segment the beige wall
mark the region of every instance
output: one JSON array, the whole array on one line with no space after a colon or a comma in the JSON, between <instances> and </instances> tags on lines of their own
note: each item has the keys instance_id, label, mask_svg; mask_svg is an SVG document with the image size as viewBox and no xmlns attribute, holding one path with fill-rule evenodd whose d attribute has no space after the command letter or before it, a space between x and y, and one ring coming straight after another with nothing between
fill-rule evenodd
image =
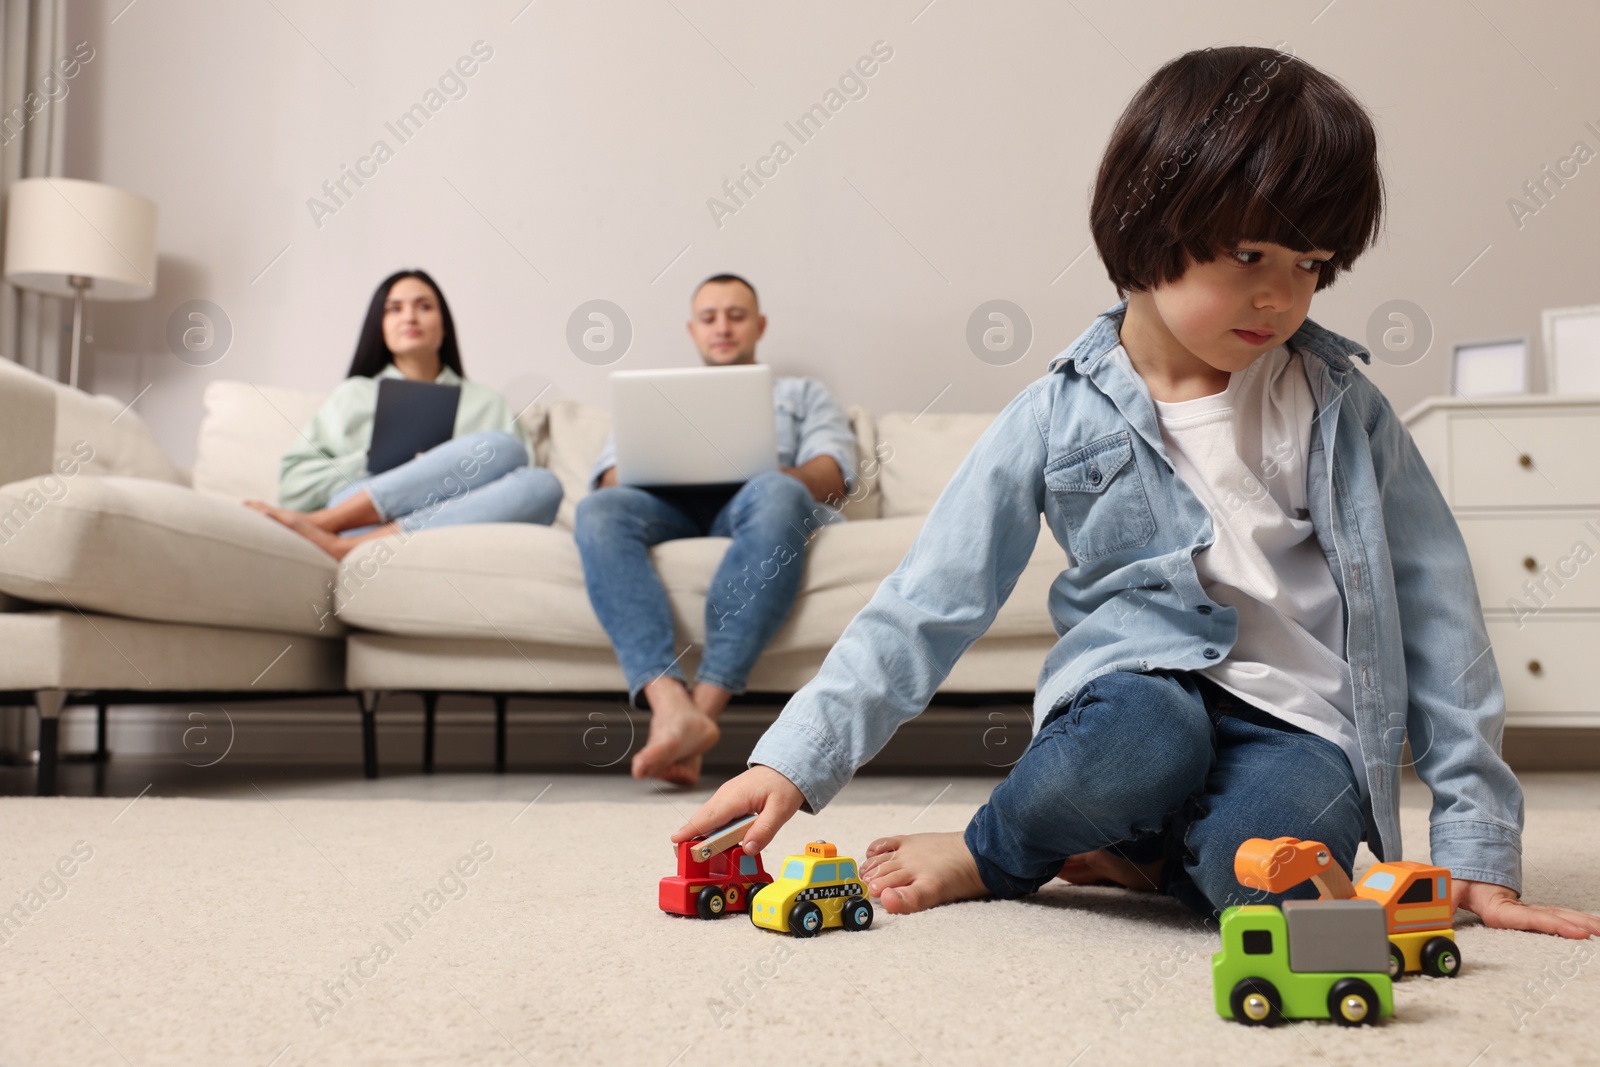
<instances>
[{"instance_id":1,"label":"beige wall","mask_svg":"<svg viewBox=\"0 0 1600 1067\"><path fill-rule=\"evenodd\" d=\"M1110 125L1141 79L1174 54L1213 43L1280 43L1347 82L1377 117L1392 204L1385 242L1312 306L1314 318L1359 339L1379 305L1401 298L1424 308L1436 333L1429 355L1407 368L1378 364L1371 373L1401 409L1445 388L1452 342L1538 333L1540 308L1600 302L1600 162L1587 165L1519 228L1506 202L1581 141L1600 151L1600 16L1592 3L1412 2L1053 3L898 0L894 3L524 2L465 3L166 0L72 0L70 40L88 39L97 51L68 96L68 175L125 185L161 204L159 293L143 305L99 305L87 380L94 389L133 398L178 462L190 462L203 385L214 376L323 389L342 377L371 288L393 268L421 264L439 279L456 312L467 370L522 403L540 392L604 403L607 369L576 359L565 340L568 317L585 300L607 298L627 310L635 337L621 367L668 366L694 358L681 328L691 283L712 271L739 270L757 281L772 323L760 355L783 372L817 374L845 401L896 410L997 410L1114 298L1097 260L1087 247L1087 191ZM235 336L217 364L192 368L167 352L165 321L178 304L199 297L224 308ZM1010 367L980 362L965 342L969 314L993 297L1019 304L1033 322L1032 350ZM880 40L894 53L808 144L785 129ZM386 128L480 40L494 53L405 145ZM795 153L737 213L714 222L706 201L782 138ZM306 202L382 138L395 154L319 228Z\"/></svg>"}]
</instances>

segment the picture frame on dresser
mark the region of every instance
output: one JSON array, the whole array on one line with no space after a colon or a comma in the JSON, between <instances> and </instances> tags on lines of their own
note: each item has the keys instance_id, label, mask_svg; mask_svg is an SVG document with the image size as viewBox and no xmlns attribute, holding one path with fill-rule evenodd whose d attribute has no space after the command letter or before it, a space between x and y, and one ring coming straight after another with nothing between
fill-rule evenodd
<instances>
[{"instance_id":1,"label":"picture frame on dresser","mask_svg":"<svg viewBox=\"0 0 1600 1067\"><path fill-rule=\"evenodd\" d=\"M1542 335L1547 393L1563 395L1600 396L1600 303L1588 306L1544 309L1542 313Z\"/></svg>"},{"instance_id":2,"label":"picture frame on dresser","mask_svg":"<svg viewBox=\"0 0 1600 1067\"><path fill-rule=\"evenodd\" d=\"M1462 342L1455 345L1452 353L1451 376L1451 395L1465 397L1500 396L1527 394L1530 389L1529 339L1524 336L1499 340Z\"/></svg>"}]
</instances>

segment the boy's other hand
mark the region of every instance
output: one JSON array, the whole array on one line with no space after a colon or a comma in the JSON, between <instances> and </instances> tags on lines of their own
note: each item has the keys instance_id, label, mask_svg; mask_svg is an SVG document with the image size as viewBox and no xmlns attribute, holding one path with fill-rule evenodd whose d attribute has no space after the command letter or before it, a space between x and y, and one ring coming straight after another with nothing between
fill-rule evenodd
<instances>
[{"instance_id":1,"label":"boy's other hand","mask_svg":"<svg viewBox=\"0 0 1600 1067\"><path fill-rule=\"evenodd\" d=\"M789 779L769 767L756 765L726 783L690 817L689 821L671 836L674 845L712 831L741 816L753 814L759 816L751 825L742 846L746 854L754 855L766 847L778 831L804 804L803 794Z\"/></svg>"},{"instance_id":2,"label":"boy's other hand","mask_svg":"<svg viewBox=\"0 0 1600 1067\"><path fill-rule=\"evenodd\" d=\"M1490 928L1514 929L1551 934L1572 939L1585 939L1600 935L1600 918L1568 908L1524 904L1514 890L1492 883L1453 879L1453 906L1475 913Z\"/></svg>"}]
</instances>

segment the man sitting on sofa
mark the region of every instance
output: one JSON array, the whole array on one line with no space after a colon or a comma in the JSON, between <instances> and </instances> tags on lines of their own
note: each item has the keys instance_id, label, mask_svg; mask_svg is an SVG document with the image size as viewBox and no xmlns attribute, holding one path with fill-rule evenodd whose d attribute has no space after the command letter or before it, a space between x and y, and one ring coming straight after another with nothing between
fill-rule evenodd
<instances>
[{"instance_id":1,"label":"man sitting on sofa","mask_svg":"<svg viewBox=\"0 0 1600 1067\"><path fill-rule=\"evenodd\" d=\"M632 775L691 786L698 781L702 755L719 740L718 718L732 695L743 691L751 667L787 617L800 586L807 540L819 524L842 518L832 506L852 490L856 449L849 421L823 385L810 378L778 377L773 381L779 468L732 488L647 489L618 485L613 441L609 439L590 479L595 490L578 504L574 530L592 606L615 647L635 707L642 694L652 714L648 742L632 759ZM663 541L702 536L732 537L710 586L705 611L707 637L692 690L679 663L687 649L675 650L673 620L667 594L649 559L649 548ZM688 331L707 367L752 364L767 323L752 285L736 275L721 274L703 281L693 294Z\"/></svg>"}]
</instances>

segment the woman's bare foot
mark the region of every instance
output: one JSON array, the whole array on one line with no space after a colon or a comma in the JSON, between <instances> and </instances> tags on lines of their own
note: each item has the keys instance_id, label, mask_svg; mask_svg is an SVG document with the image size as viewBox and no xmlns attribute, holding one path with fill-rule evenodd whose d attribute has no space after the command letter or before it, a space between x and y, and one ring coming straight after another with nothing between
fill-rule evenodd
<instances>
[{"instance_id":1,"label":"woman's bare foot","mask_svg":"<svg viewBox=\"0 0 1600 1067\"><path fill-rule=\"evenodd\" d=\"M336 560L341 560L361 542L375 537L388 536L398 532L398 526L392 524L356 537L343 537L326 530L312 521L310 517L302 513L253 500L246 500L245 505L271 518L304 537Z\"/></svg>"},{"instance_id":2,"label":"woman's bare foot","mask_svg":"<svg viewBox=\"0 0 1600 1067\"><path fill-rule=\"evenodd\" d=\"M1083 886L1119 886L1141 892L1159 892L1164 863L1159 860L1143 864L1135 863L1104 849L1069 857L1057 877L1071 884Z\"/></svg>"},{"instance_id":3,"label":"woman's bare foot","mask_svg":"<svg viewBox=\"0 0 1600 1067\"><path fill-rule=\"evenodd\" d=\"M698 707L683 684L674 678L663 677L655 680L644 688L651 710L651 721L647 744L633 758L631 768L634 778L658 778L677 785L692 786L699 781L701 757L715 745L720 737L720 731L714 720Z\"/></svg>"},{"instance_id":4,"label":"woman's bare foot","mask_svg":"<svg viewBox=\"0 0 1600 1067\"><path fill-rule=\"evenodd\" d=\"M284 515L298 515L306 522L329 533L337 534L349 530L384 523L383 517L379 514L368 493L364 490L336 505L307 512L296 512L257 500L244 500L246 506L285 522Z\"/></svg>"},{"instance_id":5,"label":"woman's bare foot","mask_svg":"<svg viewBox=\"0 0 1600 1067\"><path fill-rule=\"evenodd\" d=\"M961 832L916 834L878 839L870 844L860 870L871 895L879 897L886 911L896 914L916 912L947 903L984 897L989 895Z\"/></svg>"}]
</instances>

